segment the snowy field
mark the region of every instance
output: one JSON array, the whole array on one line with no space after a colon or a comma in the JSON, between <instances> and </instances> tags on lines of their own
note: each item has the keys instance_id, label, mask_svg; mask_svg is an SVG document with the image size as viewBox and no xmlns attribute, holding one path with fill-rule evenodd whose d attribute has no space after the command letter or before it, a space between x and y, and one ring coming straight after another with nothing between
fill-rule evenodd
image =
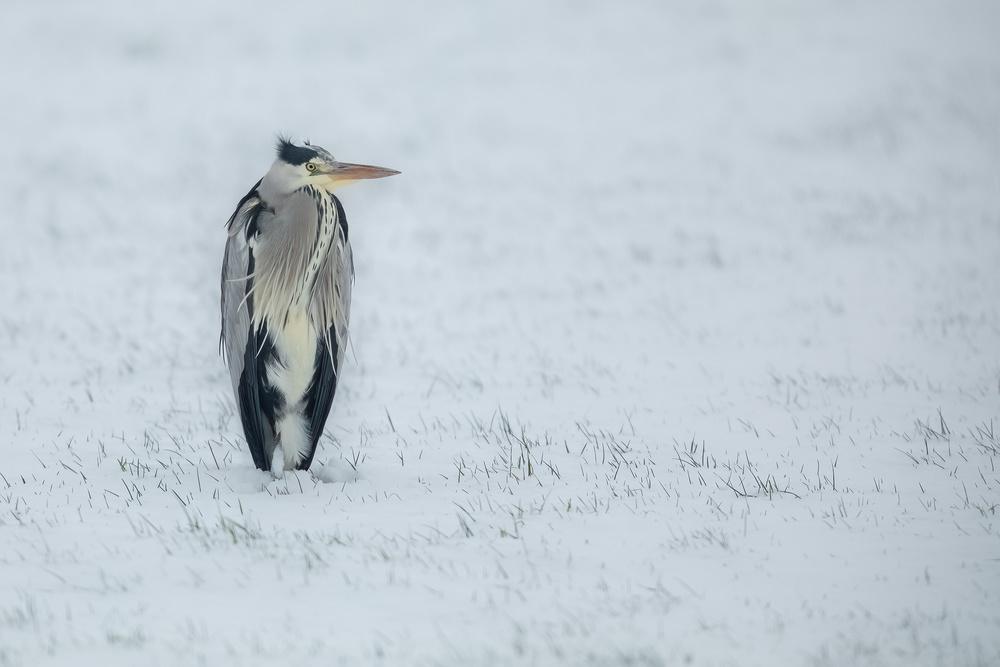
<instances>
[{"instance_id":1,"label":"snowy field","mask_svg":"<svg viewBox=\"0 0 1000 667\"><path fill-rule=\"evenodd\" d=\"M0 665L642 665L1000 665L1000 21L996 2L420 2L206 3L6 2L0 8L0 234ZM238 200L270 165L277 131L313 140L342 159L399 169L403 175L344 190L357 266L349 359L313 470L276 479L252 467L219 351L218 281L227 219Z\"/></svg>"}]
</instances>

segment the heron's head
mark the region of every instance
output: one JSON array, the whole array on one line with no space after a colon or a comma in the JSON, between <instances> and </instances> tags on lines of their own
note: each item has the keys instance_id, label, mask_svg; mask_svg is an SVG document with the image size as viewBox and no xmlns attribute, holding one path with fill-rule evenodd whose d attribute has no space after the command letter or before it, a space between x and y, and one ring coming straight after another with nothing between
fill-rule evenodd
<instances>
[{"instance_id":1,"label":"heron's head","mask_svg":"<svg viewBox=\"0 0 1000 667\"><path fill-rule=\"evenodd\" d=\"M372 166L339 162L325 149L305 142L303 146L296 145L284 138L279 138L277 146L277 158L264 180L271 180L270 186L286 192L291 192L308 185L331 191L364 179L381 178L401 173L395 170Z\"/></svg>"}]
</instances>

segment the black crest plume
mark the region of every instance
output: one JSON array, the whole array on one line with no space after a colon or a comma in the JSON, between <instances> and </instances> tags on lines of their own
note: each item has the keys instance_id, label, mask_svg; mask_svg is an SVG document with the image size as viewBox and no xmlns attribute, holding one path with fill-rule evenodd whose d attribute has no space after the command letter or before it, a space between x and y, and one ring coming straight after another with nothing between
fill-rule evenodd
<instances>
[{"instance_id":1,"label":"black crest plume","mask_svg":"<svg viewBox=\"0 0 1000 667\"><path fill-rule=\"evenodd\" d=\"M279 158L291 165L301 165L318 156L317 151L307 144L304 146L297 146L286 138L278 136L276 151Z\"/></svg>"}]
</instances>

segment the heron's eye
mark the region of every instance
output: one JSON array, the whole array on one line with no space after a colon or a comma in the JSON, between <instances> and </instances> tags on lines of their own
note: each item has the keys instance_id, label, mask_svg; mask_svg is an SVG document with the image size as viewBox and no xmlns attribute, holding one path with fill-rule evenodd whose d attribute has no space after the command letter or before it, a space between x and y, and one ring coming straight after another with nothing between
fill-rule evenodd
<instances>
[{"instance_id":1,"label":"heron's eye","mask_svg":"<svg viewBox=\"0 0 1000 667\"><path fill-rule=\"evenodd\" d=\"M315 163L307 163L306 167L309 172L313 172L316 170L317 166Z\"/></svg>"}]
</instances>

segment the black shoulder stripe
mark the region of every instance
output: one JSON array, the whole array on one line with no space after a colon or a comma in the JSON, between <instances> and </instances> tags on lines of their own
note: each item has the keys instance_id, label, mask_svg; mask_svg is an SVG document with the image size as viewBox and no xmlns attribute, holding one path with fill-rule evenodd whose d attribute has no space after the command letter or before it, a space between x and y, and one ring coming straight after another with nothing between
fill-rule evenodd
<instances>
[{"instance_id":1,"label":"black shoulder stripe","mask_svg":"<svg viewBox=\"0 0 1000 667\"><path fill-rule=\"evenodd\" d=\"M269 380L267 368L268 364L272 362L278 363L277 354L275 347L265 327L255 335L255 360L260 412L265 416L273 431L277 419L277 415L284 410L285 401L283 396L277 391Z\"/></svg>"},{"instance_id":2,"label":"black shoulder stripe","mask_svg":"<svg viewBox=\"0 0 1000 667\"><path fill-rule=\"evenodd\" d=\"M231 226L242 208L251 198L259 197L258 188L264 178L260 178L257 182L250 190L247 194L242 197L238 203L233 213L230 217L227 223L227 226Z\"/></svg>"},{"instance_id":3,"label":"black shoulder stripe","mask_svg":"<svg viewBox=\"0 0 1000 667\"><path fill-rule=\"evenodd\" d=\"M267 471L270 467L265 454L265 442L267 425L262 418L263 416L257 408L259 404L258 385L255 376L255 370L252 364L245 366L240 379L238 393L240 415L245 437L255 465L258 469ZM254 343L249 342L248 347Z\"/></svg>"},{"instance_id":4,"label":"black shoulder stripe","mask_svg":"<svg viewBox=\"0 0 1000 667\"><path fill-rule=\"evenodd\" d=\"M310 442L311 447L307 457L298 466L307 470L311 463L330 412L338 381L339 370L336 366L338 351L335 329L331 328L329 332L329 339L332 349L328 348L326 339L322 337L317 348L314 373L311 385L306 395L306 406L305 415L309 422Z\"/></svg>"},{"instance_id":5,"label":"black shoulder stripe","mask_svg":"<svg viewBox=\"0 0 1000 667\"><path fill-rule=\"evenodd\" d=\"M256 466L262 470L270 470L270 462L267 455L274 450L275 428L277 417L284 409L284 399L270 383L267 376L267 364L275 359L276 351L265 329L255 335L248 338L244 359L244 369L240 379L239 390L240 413L247 442Z\"/></svg>"},{"instance_id":6,"label":"black shoulder stripe","mask_svg":"<svg viewBox=\"0 0 1000 667\"><path fill-rule=\"evenodd\" d=\"M336 196L331 194L331 198L332 198L337 210L339 224L343 230L345 242L348 241L348 223L346 214L340 200Z\"/></svg>"},{"instance_id":7,"label":"black shoulder stripe","mask_svg":"<svg viewBox=\"0 0 1000 667\"><path fill-rule=\"evenodd\" d=\"M276 351L265 327L248 335L244 355L244 363L238 389L239 409L245 436L256 467L266 471L270 469L269 452L273 452L276 416L283 408L283 399L267 380L267 363L276 357ZM245 305L251 323L253 320L254 305L252 293L253 278L247 280ZM253 274L255 261L252 249L248 258L248 276Z\"/></svg>"},{"instance_id":8,"label":"black shoulder stripe","mask_svg":"<svg viewBox=\"0 0 1000 667\"><path fill-rule=\"evenodd\" d=\"M258 202L251 210L249 213L249 218L245 233L245 237L249 242L249 239L257 234L258 230L258 218L262 210L264 210L262 203Z\"/></svg>"}]
</instances>

